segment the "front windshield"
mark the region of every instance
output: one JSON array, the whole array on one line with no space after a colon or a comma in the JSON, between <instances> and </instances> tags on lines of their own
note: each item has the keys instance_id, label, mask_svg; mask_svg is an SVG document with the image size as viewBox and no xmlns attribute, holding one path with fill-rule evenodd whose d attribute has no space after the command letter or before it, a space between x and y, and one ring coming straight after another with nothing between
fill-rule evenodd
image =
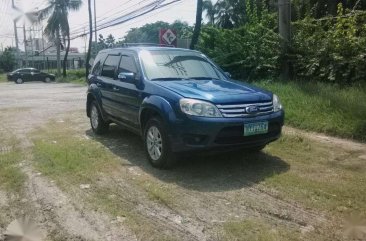
<instances>
[{"instance_id":1,"label":"front windshield","mask_svg":"<svg viewBox=\"0 0 366 241\"><path fill-rule=\"evenodd\" d=\"M140 52L140 55L145 73L148 79L153 80L165 80L188 79L224 79L225 77L221 74L219 70L206 60L203 56L198 53L190 51L169 50L149 51L145 50Z\"/></svg>"}]
</instances>

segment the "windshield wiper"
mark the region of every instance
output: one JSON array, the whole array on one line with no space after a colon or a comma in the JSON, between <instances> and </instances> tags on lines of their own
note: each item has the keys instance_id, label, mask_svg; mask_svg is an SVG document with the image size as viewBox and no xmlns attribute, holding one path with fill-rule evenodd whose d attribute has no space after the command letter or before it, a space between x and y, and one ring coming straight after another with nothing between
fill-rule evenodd
<instances>
[{"instance_id":1,"label":"windshield wiper","mask_svg":"<svg viewBox=\"0 0 366 241\"><path fill-rule=\"evenodd\" d=\"M162 77L160 78L154 78L149 80L154 81L169 81L182 80L186 78L174 77Z\"/></svg>"},{"instance_id":2,"label":"windshield wiper","mask_svg":"<svg viewBox=\"0 0 366 241\"><path fill-rule=\"evenodd\" d=\"M188 79L199 80L221 80L219 78L209 77L191 77Z\"/></svg>"}]
</instances>

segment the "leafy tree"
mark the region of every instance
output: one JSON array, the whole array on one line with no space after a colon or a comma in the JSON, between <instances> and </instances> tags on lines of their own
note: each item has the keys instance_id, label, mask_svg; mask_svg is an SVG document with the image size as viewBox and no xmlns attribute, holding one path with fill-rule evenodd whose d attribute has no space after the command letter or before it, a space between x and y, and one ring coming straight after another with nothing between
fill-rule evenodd
<instances>
[{"instance_id":1,"label":"leafy tree","mask_svg":"<svg viewBox=\"0 0 366 241\"><path fill-rule=\"evenodd\" d=\"M143 26L138 28L134 28L130 29L122 42L127 43L154 43L159 44L159 29L165 29L169 28L177 30L177 34L179 38L189 38L192 36L193 28L186 23L187 22L176 21L171 24L161 21L157 22L143 25Z\"/></svg>"},{"instance_id":2,"label":"leafy tree","mask_svg":"<svg viewBox=\"0 0 366 241\"><path fill-rule=\"evenodd\" d=\"M15 68L16 64L15 56L15 48L14 48L9 47L5 48L3 52L0 56L0 71L3 70L7 72L11 71Z\"/></svg>"},{"instance_id":3,"label":"leafy tree","mask_svg":"<svg viewBox=\"0 0 366 241\"><path fill-rule=\"evenodd\" d=\"M105 39L105 44L109 47L113 47L115 43L115 39L113 35L111 34L110 33L107 37L106 41Z\"/></svg>"},{"instance_id":4,"label":"leafy tree","mask_svg":"<svg viewBox=\"0 0 366 241\"><path fill-rule=\"evenodd\" d=\"M79 9L82 4L82 0L48 0L48 6L43 9L38 11L38 18L41 22L44 18L49 17L45 29L45 33L49 38L55 42L57 50L57 72L60 76L60 44L60 34L67 42L66 49L64 59L63 72L63 76L66 77L66 69L67 59L70 47L70 28L68 18L69 11L75 11Z\"/></svg>"}]
</instances>

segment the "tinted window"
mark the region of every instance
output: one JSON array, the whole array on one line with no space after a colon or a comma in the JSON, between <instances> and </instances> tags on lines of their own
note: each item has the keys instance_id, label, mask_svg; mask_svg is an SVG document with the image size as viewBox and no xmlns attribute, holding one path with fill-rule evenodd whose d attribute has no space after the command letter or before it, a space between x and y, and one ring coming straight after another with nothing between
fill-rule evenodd
<instances>
[{"instance_id":1,"label":"tinted window","mask_svg":"<svg viewBox=\"0 0 366 241\"><path fill-rule=\"evenodd\" d=\"M115 76L115 72L118 65L119 64L120 56L113 55L109 55L106 59L104 63L101 75L106 77L113 78L114 80Z\"/></svg>"},{"instance_id":2,"label":"tinted window","mask_svg":"<svg viewBox=\"0 0 366 241\"><path fill-rule=\"evenodd\" d=\"M118 71L118 73L125 72L131 72L136 74L137 73L137 69L135 63L134 58L130 56L122 56L122 58Z\"/></svg>"}]
</instances>

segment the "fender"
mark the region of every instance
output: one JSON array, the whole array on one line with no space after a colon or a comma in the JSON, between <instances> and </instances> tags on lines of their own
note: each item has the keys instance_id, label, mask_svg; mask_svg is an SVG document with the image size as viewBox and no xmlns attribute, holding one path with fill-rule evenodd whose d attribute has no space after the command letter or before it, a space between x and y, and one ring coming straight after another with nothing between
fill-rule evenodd
<instances>
[{"instance_id":1,"label":"fender","mask_svg":"<svg viewBox=\"0 0 366 241\"><path fill-rule=\"evenodd\" d=\"M170 127L169 123L173 123L177 121L177 117L173 107L171 105L167 100L162 97L154 95L153 95L146 97L142 102L141 107L139 111L139 121L141 125L141 116L144 110L149 109L151 109L157 112L162 117L164 122L166 123L168 127Z\"/></svg>"},{"instance_id":2,"label":"fender","mask_svg":"<svg viewBox=\"0 0 366 241\"><path fill-rule=\"evenodd\" d=\"M87 91L87 102L86 106L87 116L90 117L90 110L89 112L90 106L90 100L89 102L90 95L96 100L99 110L101 111L102 117L104 120L108 120L107 115L101 107L102 102L100 90L95 84L90 84Z\"/></svg>"}]
</instances>

